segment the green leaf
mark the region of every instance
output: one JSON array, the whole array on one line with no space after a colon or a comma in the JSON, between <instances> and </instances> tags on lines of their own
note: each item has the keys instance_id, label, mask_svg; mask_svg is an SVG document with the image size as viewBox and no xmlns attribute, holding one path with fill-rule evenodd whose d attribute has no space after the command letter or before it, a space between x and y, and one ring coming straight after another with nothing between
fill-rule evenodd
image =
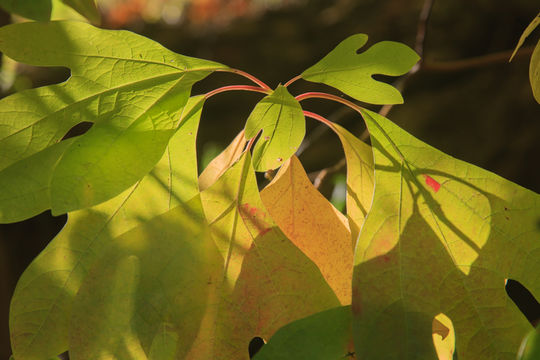
<instances>
[{"instance_id":1,"label":"green leaf","mask_svg":"<svg viewBox=\"0 0 540 360\"><path fill-rule=\"evenodd\" d=\"M270 169L274 169L282 165L284 161L291 157L296 151L300 145L305 135L305 120L302 109L299 103L288 91L284 86L279 85L274 92L261 100L256 106L248 118L245 129L245 136L248 140L254 138L262 129L262 133L253 151L254 170L263 172Z\"/></svg>"},{"instance_id":2,"label":"green leaf","mask_svg":"<svg viewBox=\"0 0 540 360\"><path fill-rule=\"evenodd\" d=\"M374 170L373 165L373 154L370 146L365 143L337 124L333 123L332 127L341 140L345 155L347 166L347 182L346 205L347 213L353 244L356 244L360 230L364 222L366 216L371 206L373 195Z\"/></svg>"},{"instance_id":3,"label":"green leaf","mask_svg":"<svg viewBox=\"0 0 540 360\"><path fill-rule=\"evenodd\" d=\"M201 193L206 218L222 259L222 269L212 277L213 294L208 300L208 307L196 341L186 359L248 360L247 346L253 337L258 336L268 339L282 326L292 321L339 305L339 301L315 264L288 239L273 222L260 199L256 180L249 153L245 154L211 186Z\"/></svg>"},{"instance_id":4,"label":"green leaf","mask_svg":"<svg viewBox=\"0 0 540 360\"><path fill-rule=\"evenodd\" d=\"M45 21L49 20L51 15L52 9L52 5L51 0L0 0L0 6L9 13L13 13L24 17L30 19L41 21Z\"/></svg>"},{"instance_id":5,"label":"green leaf","mask_svg":"<svg viewBox=\"0 0 540 360\"><path fill-rule=\"evenodd\" d=\"M100 268L101 272L107 272L108 277L100 277L91 272L88 280L78 292L73 321L76 331L71 332L71 338L74 346L70 346L69 353L70 359L97 359L109 357L115 359L136 359L145 360L146 356L134 333L132 320L135 316L136 300L136 293L139 286L141 274L141 262L137 256L131 255L120 259L115 262L100 265L106 265ZM99 286L90 287L85 285L99 280Z\"/></svg>"},{"instance_id":6,"label":"green leaf","mask_svg":"<svg viewBox=\"0 0 540 360\"><path fill-rule=\"evenodd\" d=\"M327 310L293 322L286 325L277 331L268 343L264 345L254 358L256 360L321 360L354 358L354 352L351 348L352 343L351 334L351 306L344 306Z\"/></svg>"},{"instance_id":7,"label":"green leaf","mask_svg":"<svg viewBox=\"0 0 540 360\"><path fill-rule=\"evenodd\" d=\"M507 295L505 289L505 279L517 279L538 298L540 294L540 261L540 230L537 225L540 218L540 196L483 169L451 157L418 140L378 114L365 110L362 114L370 132L375 164L375 186L373 204L361 231L355 254L355 268L353 278L353 304L355 343L358 358L379 359L436 359L432 337L434 318L443 313L449 318L455 331L457 356L460 360L475 359L515 359L522 338L531 328L529 322Z\"/></svg>"},{"instance_id":8,"label":"green leaf","mask_svg":"<svg viewBox=\"0 0 540 360\"><path fill-rule=\"evenodd\" d=\"M195 143L200 114L198 111L185 114L178 131L172 138L167 151L151 172L129 189L109 201L91 208L70 213L65 227L25 271L19 280L11 302L10 315L10 326L11 342L14 354L21 359L38 360L56 355L68 350L69 326L72 312L73 300L90 267L101 255L105 246L118 236L183 203L194 197L198 192L197 183L196 150ZM201 101L199 96L191 99L186 108Z\"/></svg>"},{"instance_id":9,"label":"green leaf","mask_svg":"<svg viewBox=\"0 0 540 360\"><path fill-rule=\"evenodd\" d=\"M538 327L531 331L526 337L523 341L522 346L518 355L518 360L534 360L540 358L540 327Z\"/></svg>"},{"instance_id":10,"label":"green leaf","mask_svg":"<svg viewBox=\"0 0 540 360\"><path fill-rule=\"evenodd\" d=\"M2 191L0 194L0 223L4 223L17 222L38 214L50 208L50 189L49 185L56 164L67 149L76 139L73 138L68 140L58 143L9 166L0 171L0 188Z\"/></svg>"},{"instance_id":11,"label":"green leaf","mask_svg":"<svg viewBox=\"0 0 540 360\"><path fill-rule=\"evenodd\" d=\"M206 306L206 300L212 288L208 285L221 263L215 245L208 233L198 194L192 201L181 205L114 239L103 251L99 259L90 270L75 298L71 322L69 352L71 360L101 358L107 353L118 359L146 359L145 355L163 341L164 328L180 340L178 344L190 344L196 337ZM126 259L138 258L140 265L140 280L128 287L132 262L125 265ZM175 359L183 359L187 350L185 346L173 349Z\"/></svg>"},{"instance_id":12,"label":"green leaf","mask_svg":"<svg viewBox=\"0 0 540 360\"><path fill-rule=\"evenodd\" d=\"M5 54L18 61L41 66L68 66L73 74L66 83L25 91L0 100L0 170L60 141L70 128L81 122L94 122L93 127L70 146L59 161L52 176L51 185L52 212L57 214L95 205L117 195L147 174L161 157L179 122L179 117L188 98L192 84L217 69L226 68L219 64L175 54L147 38L125 31L102 30L81 22L60 21L47 23L25 23L10 25L0 29L0 48Z\"/></svg>"},{"instance_id":13,"label":"green leaf","mask_svg":"<svg viewBox=\"0 0 540 360\"><path fill-rule=\"evenodd\" d=\"M99 25L101 20L100 12L96 6L95 0L60 0L64 3L72 8L92 22L94 24Z\"/></svg>"},{"instance_id":14,"label":"green leaf","mask_svg":"<svg viewBox=\"0 0 540 360\"><path fill-rule=\"evenodd\" d=\"M538 25L540 25L540 12L531 22L524 31L521 36L513 52L509 61L513 61L512 60L519 49L523 44L527 37L535 30Z\"/></svg>"},{"instance_id":15,"label":"green leaf","mask_svg":"<svg viewBox=\"0 0 540 360\"><path fill-rule=\"evenodd\" d=\"M372 76L378 74L396 76L406 74L419 59L418 55L406 45L390 41L383 41L375 44L363 53L357 51L364 46L368 38L366 34L357 34L351 36L343 41L332 51L317 63L302 73L301 77L306 80L323 83L336 88L359 101L375 104L398 104L403 103L403 99L399 91L391 85L373 79Z\"/></svg>"}]
</instances>

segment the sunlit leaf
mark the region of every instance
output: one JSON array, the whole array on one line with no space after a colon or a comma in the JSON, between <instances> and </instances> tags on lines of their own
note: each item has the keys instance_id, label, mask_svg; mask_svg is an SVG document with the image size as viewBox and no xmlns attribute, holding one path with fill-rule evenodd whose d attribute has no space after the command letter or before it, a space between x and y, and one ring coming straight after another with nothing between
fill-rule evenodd
<instances>
[{"instance_id":1,"label":"sunlit leaf","mask_svg":"<svg viewBox=\"0 0 540 360\"><path fill-rule=\"evenodd\" d=\"M297 157L293 155L282 167L274 179L261 193L261 197L266 208L272 218L287 237L306 255L318 266L325 279L338 297L341 303L345 305L350 304L353 257L353 246L346 218L338 211L324 197L311 183Z\"/></svg>"},{"instance_id":2,"label":"sunlit leaf","mask_svg":"<svg viewBox=\"0 0 540 360\"><path fill-rule=\"evenodd\" d=\"M147 38L125 31L102 30L80 22L61 21L46 23L25 23L9 25L0 29L0 49L15 60L39 66L68 66L72 71L70 79L65 83L24 91L0 100L0 170L60 141L70 128L81 122L94 122L92 128L70 145L57 164L51 179L51 207L54 215L94 205L111 198L135 183L152 169L162 155L179 122L180 114L187 101L193 83L203 78L211 72L224 66L208 61L187 57L173 53Z\"/></svg>"},{"instance_id":3,"label":"sunlit leaf","mask_svg":"<svg viewBox=\"0 0 540 360\"><path fill-rule=\"evenodd\" d=\"M95 0L61 0L61 1L75 10L79 13L95 24L100 24L100 15L99 11L96 6Z\"/></svg>"},{"instance_id":4,"label":"sunlit leaf","mask_svg":"<svg viewBox=\"0 0 540 360\"><path fill-rule=\"evenodd\" d=\"M264 345L254 358L256 360L313 360L354 359L354 352L352 348L351 327L351 306L345 306L324 311L296 321L289 324L278 330L268 343Z\"/></svg>"},{"instance_id":5,"label":"sunlit leaf","mask_svg":"<svg viewBox=\"0 0 540 360\"><path fill-rule=\"evenodd\" d=\"M418 55L406 45L390 41L383 41L375 44L363 53L358 52L367 42L368 36L364 34L357 34L351 36L343 41L333 50L317 63L305 71L301 75L303 79L326 84L334 87L360 101L376 104L392 104L403 103L403 99L399 91L391 85L375 80L371 77L378 74L396 76L406 74L419 59Z\"/></svg>"},{"instance_id":6,"label":"sunlit leaf","mask_svg":"<svg viewBox=\"0 0 540 360\"><path fill-rule=\"evenodd\" d=\"M270 169L274 169L282 165L284 161L291 157L296 151L300 145L305 135L305 121L302 109L299 103L288 91L284 86L279 85L274 92L261 100L256 106L248 118L245 129L245 136L248 140L253 138L262 130L260 137L257 142L253 151L253 160L255 171L265 171Z\"/></svg>"},{"instance_id":7,"label":"sunlit leaf","mask_svg":"<svg viewBox=\"0 0 540 360\"><path fill-rule=\"evenodd\" d=\"M7 223L21 221L31 216L37 215L50 207L50 181L56 164L67 149L71 145L75 139L74 138L60 142L7 167L0 171L0 188L2 191L0 194L0 223Z\"/></svg>"},{"instance_id":8,"label":"sunlit leaf","mask_svg":"<svg viewBox=\"0 0 540 360\"><path fill-rule=\"evenodd\" d=\"M373 180L374 176L373 161L373 155L370 146L365 143L337 124L332 124L333 128L340 138L344 150L347 163L347 187L346 204L348 220L353 242L355 244L359 234L360 229L371 206L373 195Z\"/></svg>"},{"instance_id":9,"label":"sunlit leaf","mask_svg":"<svg viewBox=\"0 0 540 360\"><path fill-rule=\"evenodd\" d=\"M12 299L10 311L10 326L11 342L14 354L21 359L41 359L54 356L68 350L69 325L72 312L73 299L91 264L100 257L103 247L115 238L182 203L186 202L198 193L195 142L200 114L200 110L189 116L184 117L178 130L171 140L168 148L163 157L150 173L132 187L116 197L95 207L70 213L65 227L25 271L19 280ZM196 108L191 105L199 103L200 98L192 98L185 108Z\"/></svg>"},{"instance_id":10,"label":"sunlit leaf","mask_svg":"<svg viewBox=\"0 0 540 360\"><path fill-rule=\"evenodd\" d=\"M222 151L219 155L212 160L204 170L199 177L199 186L201 192L214 183L230 166L238 160L243 152L246 142L243 129L233 140L226 149Z\"/></svg>"},{"instance_id":11,"label":"sunlit leaf","mask_svg":"<svg viewBox=\"0 0 540 360\"><path fill-rule=\"evenodd\" d=\"M440 314L447 316L455 328L456 348L459 359L515 359L522 338L531 328L530 323L505 293L505 278L517 279L538 298L540 294L540 244L539 240L540 196L487 171L451 157L418 140L378 114L365 110L363 114L370 132L375 162L375 189L372 207L361 230L355 253L355 268L353 278L353 303L355 346L359 358L380 359L432 359L436 357L432 336L433 319Z\"/></svg>"},{"instance_id":12,"label":"sunlit leaf","mask_svg":"<svg viewBox=\"0 0 540 360\"><path fill-rule=\"evenodd\" d=\"M249 153L245 153L227 172L201 194L206 217L225 266L210 281L214 289L197 338L185 359L210 359L237 360L248 359L248 344L254 336L269 339L277 329L292 321L339 305L338 299L326 282L315 264L296 247L278 228L267 213L259 195Z\"/></svg>"}]
</instances>

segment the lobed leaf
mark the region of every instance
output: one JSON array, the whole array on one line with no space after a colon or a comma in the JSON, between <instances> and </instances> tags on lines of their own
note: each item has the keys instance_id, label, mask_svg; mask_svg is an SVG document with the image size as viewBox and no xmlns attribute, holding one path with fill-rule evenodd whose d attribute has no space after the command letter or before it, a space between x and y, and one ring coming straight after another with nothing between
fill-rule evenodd
<instances>
[{"instance_id":1,"label":"lobed leaf","mask_svg":"<svg viewBox=\"0 0 540 360\"><path fill-rule=\"evenodd\" d=\"M192 84L224 65L179 55L144 37L125 31L102 30L81 22L60 21L45 23L24 23L5 26L0 29L0 50L15 60L39 66L68 66L73 74L66 83L24 91L0 100L0 169L22 160L60 141L70 128L81 122L94 122L92 128L69 146L53 171L50 188L52 214L58 214L98 204L118 194L134 184L150 171L161 157L179 123L179 117L187 101Z\"/></svg>"},{"instance_id":2,"label":"lobed leaf","mask_svg":"<svg viewBox=\"0 0 540 360\"><path fill-rule=\"evenodd\" d=\"M375 104L398 104L403 103L403 99L399 91L391 85L376 80L371 77L378 74L396 76L406 74L419 59L418 55L406 45L397 42L383 41L375 44L363 53L358 53L359 49L363 47L367 41L368 36L364 34L357 34L349 37L343 41L333 50L317 63L302 73L301 77L305 80L322 83L334 87L359 101Z\"/></svg>"},{"instance_id":3,"label":"lobed leaf","mask_svg":"<svg viewBox=\"0 0 540 360\"><path fill-rule=\"evenodd\" d=\"M274 169L282 165L284 161L291 157L296 151L300 145L305 135L305 121L302 109L299 103L288 91L284 86L279 85L274 92L261 100L256 106L250 115L246 123L245 130L245 136L248 140L254 138L262 130L259 140L257 142L253 151L254 170L263 172L270 169Z\"/></svg>"},{"instance_id":4,"label":"lobed leaf","mask_svg":"<svg viewBox=\"0 0 540 360\"><path fill-rule=\"evenodd\" d=\"M505 279L517 279L536 296L540 297L540 250L538 222L540 218L540 196L487 171L448 156L415 138L378 114L365 110L362 114L370 132L375 164L375 186L373 204L362 228L355 252L355 268L353 278L353 303L355 347L358 357L373 359L434 359L436 355L432 339L434 319L441 314L448 316L455 332L458 359L515 359L522 338L531 328L530 323L505 293Z\"/></svg>"},{"instance_id":5,"label":"lobed leaf","mask_svg":"<svg viewBox=\"0 0 540 360\"><path fill-rule=\"evenodd\" d=\"M151 172L129 189L114 198L94 207L70 213L65 227L27 268L19 280L11 302L10 315L11 345L16 358L36 360L54 356L68 350L68 339L74 298L93 263L99 259L106 245L122 234L145 223L156 216L162 214L194 197L198 192L197 181L196 136L201 112L185 113L178 131L172 138L164 155ZM185 108L197 108L193 104L199 103L201 96L191 99Z\"/></svg>"},{"instance_id":6,"label":"lobed leaf","mask_svg":"<svg viewBox=\"0 0 540 360\"><path fill-rule=\"evenodd\" d=\"M290 241L317 265L323 276L343 305L348 305L351 301L351 290L353 255L353 245L346 218L312 185L297 157L293 156L286 161L272 181L261 192L261 198L271 217Z\"/></svg>"}]
</instances>

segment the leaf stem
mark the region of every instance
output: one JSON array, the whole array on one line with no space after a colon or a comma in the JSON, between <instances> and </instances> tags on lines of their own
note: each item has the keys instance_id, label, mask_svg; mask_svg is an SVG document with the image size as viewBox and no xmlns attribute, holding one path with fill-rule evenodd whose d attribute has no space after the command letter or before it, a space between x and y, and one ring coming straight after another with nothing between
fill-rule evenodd
<instances>
[{"instance_id":1,"label":"leaf stem","mask_svg":"<svg viewBox=\"0 0 540 360\"><path fill-rule=\"evenodd\" d=\"M358 105L348 100L338 96L331 94L319 92L310 92L302 94L301 94L295 97L296 101L300 101L311 98L319 98L331 100L341 103L349 107L354 110L359 112L362 108Z\"/></svg>"},{"instance_id":2,"label":"leaf stem","mask_svg":"<svg viewBox=\"0 0 540 360\"><path fill-rule=\"evenodd\" d=\"M284 87L287 87L296 81L300 79L301 79L301 75L298 75L294 77L288 81L284 84Z\"/></svg>"},{"instance_id":3,"label":"leaf stem","mask_svg":"<svg viewBox=\"0 0 540 360\"><path fill-rule=\"evenodd\" d=\"M234 91L242 90L245 91L258 92L267 94L271 92L271 89L265 89L260 87L245 85L228 85L230 86L226 86L215 89L211 91L210 91L204 95L206 99L207 99L215 95L223 92Z\"/></svg>"},{"instance_id":4,"label":"leaf stem","mask_svg":"<svg viewBox=\"0 0 540 360\"><path fill-rule=\"evenodd\" d=\"M333 127L333 123L329 120L318 114L308 111L303 111L304 116L309 117L311 118L319 121L330 127L331 129L335 129Z\"/></svg>"},{"instance_id":5,"label":"leaf stem","mask_svg":"<svg viewBox=\"0 0 540 360\"><path fill-rule=\"evenodd\" d=\"M268 90L272 90L268 85L259 79L252 75L248 73L238 69L234 69L230 68L228 69L221 69L216 71L218 71L234 73L242 76L250 80L261 87L262 88Z\"/></svg>"}]
</instances>

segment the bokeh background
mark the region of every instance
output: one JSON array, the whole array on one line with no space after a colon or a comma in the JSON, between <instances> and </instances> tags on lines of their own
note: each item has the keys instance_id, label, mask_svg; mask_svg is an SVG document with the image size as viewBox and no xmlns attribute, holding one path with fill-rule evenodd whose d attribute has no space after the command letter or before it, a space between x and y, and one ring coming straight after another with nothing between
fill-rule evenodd
<instances>
[{"instance_id":1,"label":"bokeh background","mask_svg":"<svg viewBox=\"0 0 540 360\"><path fill-rule=\"evenodd\" d=\"M426 25L423 66L403 84L404 104L392 108L387 116L415 136L449 154L494 172L536 192L540 191L540 105L534 101L528 78L530 50L540 37L540 29L533 33L516 59L508 64L508 59L522 32L540 9L539 0L436 0ZM363 32L370 36L369 45L382 40L400 41L414 48L423 0L98 0L104 28L127 29L146 36L181 54L213 60L252 73L273 87L288 80L313 64L349 35ZM47 212L24 222L0 226L0 359L7 359L10 354L8 323L9 302L18 278L32 260L58 232L66 221L66 216L54 218ZM200 168L225 147L243 127L247 117L261 94L231 92L214 97L205 104L198 140ZM337 166L344 155L336 136L307 119L308 133L299 158L314 179L321 169L335 167L319 188L340 207L340 191L345 167ZM69 76L67 69L34 67L15 63L3 57L0 75L0 97L18 90L60 82ZM362 120L356 113L330 102L306 101L303 106L342 124L358 136L364 131ZM194 93L202 93L225 84L246 84L245 79L231 74L214 74L195 87ZM298 81L289 88L293 94L319 89L339 93L320 85ZM55 17L73 16L53 0ZM0 11L0 25L21 20Z\"/></svg>"}]
</instances>

